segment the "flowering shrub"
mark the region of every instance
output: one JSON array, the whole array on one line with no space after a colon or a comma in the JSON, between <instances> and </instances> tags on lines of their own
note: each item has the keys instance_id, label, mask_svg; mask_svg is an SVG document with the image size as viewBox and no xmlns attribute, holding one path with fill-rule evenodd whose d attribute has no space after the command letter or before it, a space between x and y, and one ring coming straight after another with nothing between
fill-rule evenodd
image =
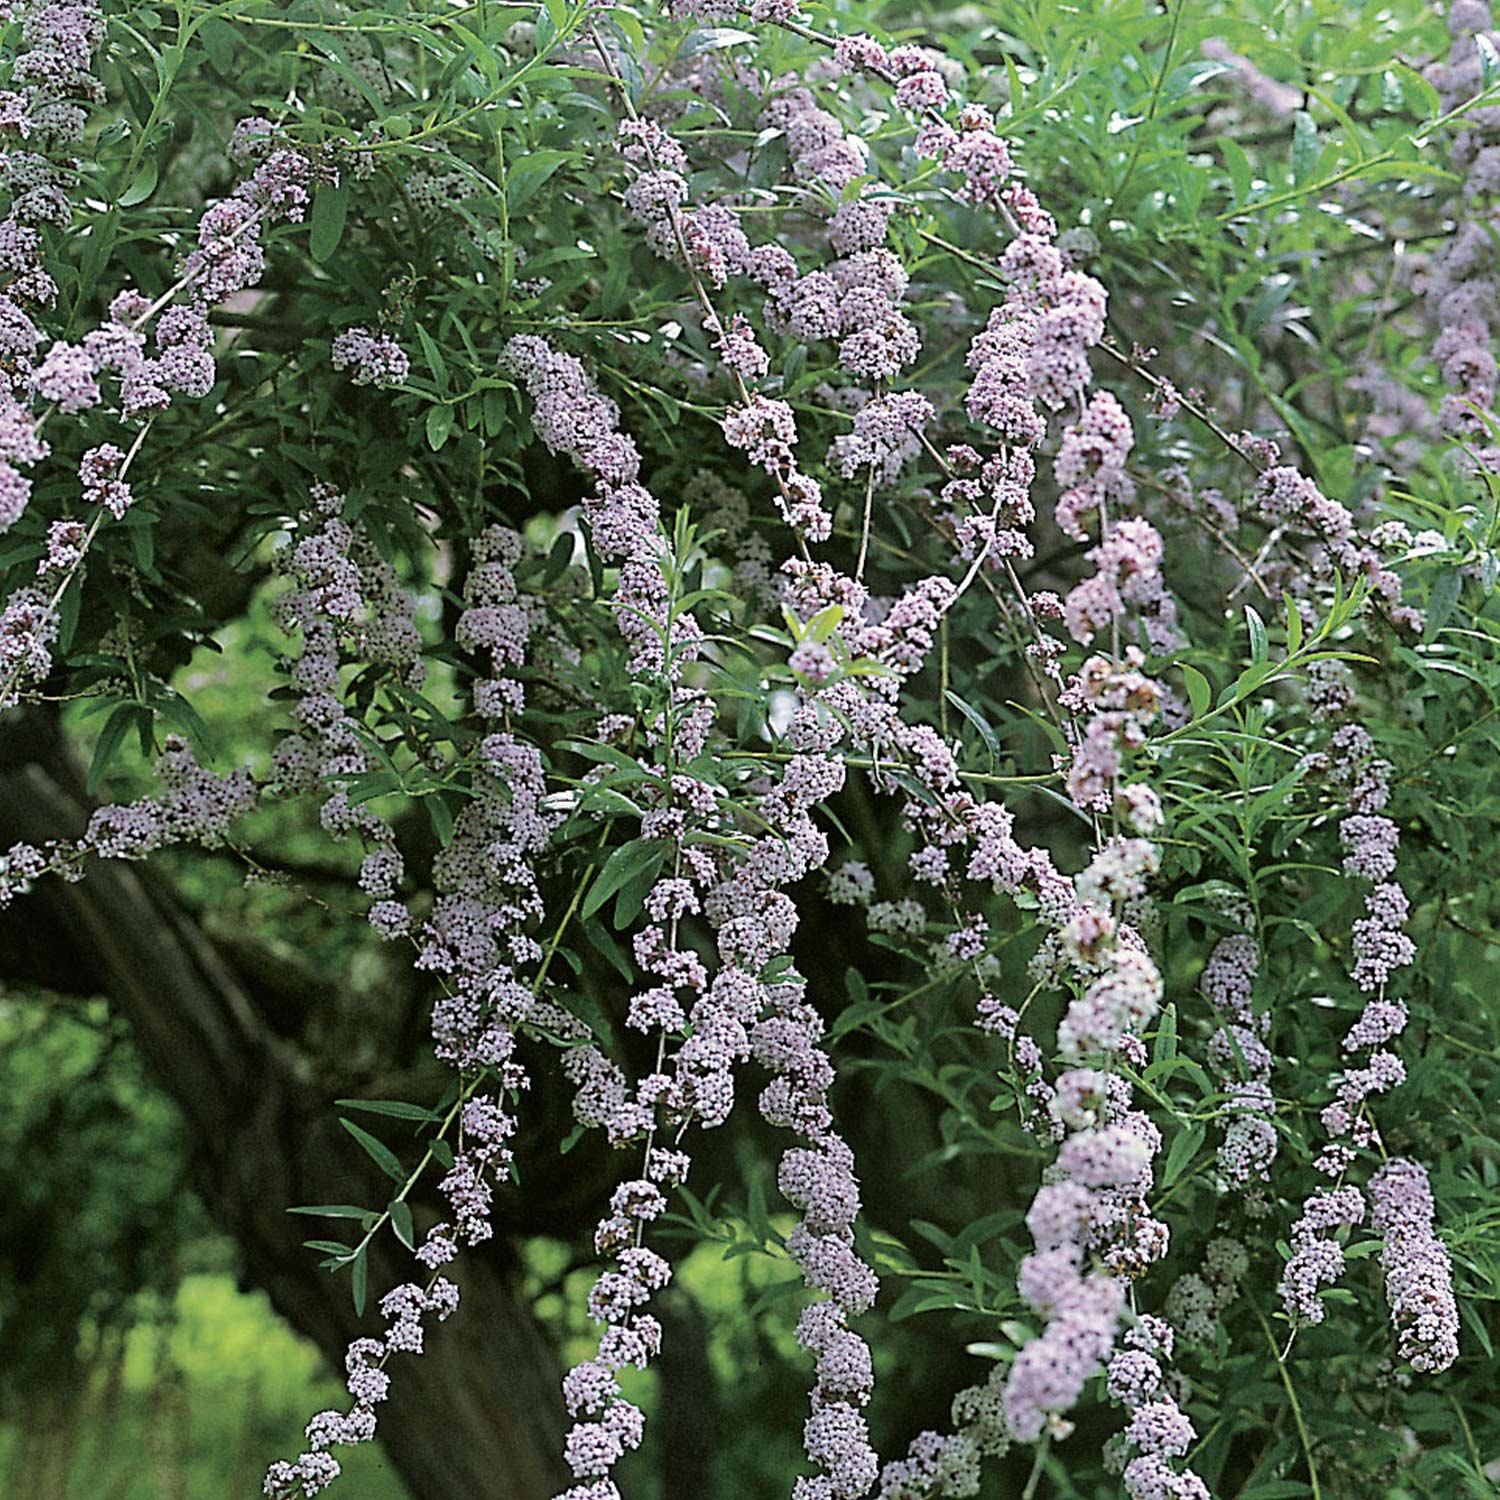
<instances>
[{"instance_id":1,"label":"flowering shrub","mask_svg":"<svg viewBox=\"0 0 1500 1500\"><path fill-rule=\"evenodd\" d=\"M370 1318L346 1356L349 1397L264 1477L276 1500L322 1492L463 1312L464 1265L496 1235L525 1240L530 1174L565 1172L580 1139L614 1148L587 1245L556 1445L565 1500L644 1492L665 1292L696 1240L760 1267L752 1319L808 1388L799 1460L754 1481L802 1500L1049 1493L1165 1497L1489 1493L1500 1451L1492 1336L1499 1288L1491 791L1498 697L1495 191L1500 190L1500 40L1479 0L1392 12L1279 49L1242 10L1149 16L985 6L938 19L900 6L683 0L657 7L20 2L6 14L0 254L0 702L19 720L61 702L91 753L90 788L131 785L133 735L155 784L95 808L84 830L8 850L0 901L184 846L219 851L264 887L256 829L319 831L345 879L324 920L424 975L431 1055L448 1079L363 1108L402 1130L347 1129L396 1186L385 1203L282 1206L335 1224L309 1247ZM258 739L245 765L215 756L184 662L209 640L256 674ZM371 1245L404 1246L409 1280L370 1287Z\"/></svg>"}]
</instances>

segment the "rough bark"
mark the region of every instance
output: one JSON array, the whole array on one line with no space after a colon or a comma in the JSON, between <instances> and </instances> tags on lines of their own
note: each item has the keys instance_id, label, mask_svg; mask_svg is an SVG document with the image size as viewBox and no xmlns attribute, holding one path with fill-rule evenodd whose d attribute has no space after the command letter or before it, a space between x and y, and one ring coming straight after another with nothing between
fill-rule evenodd
<instances>
[{"instance_id":1,"label":"rough bark","mask_svg":"<svg viewBox=\"0 0 1500 1500\"><path fill-rule=\"evenodd\" d=\"M242 1249L245 1280L267 1292L278 1311L338 1365L351 1338L378 1331L373 1308L356 1318L346 1277L324 1274L301 1241L327 1231L327 1224L286 1213L288 1205L337 1201L382 1204L390 1186L338 1128L334 1109L295 1052L274 1031L254 990L265 976L243 974L208 938L146 866L96 862L79 885L49 877L0 916L0 972L69 993L103 993L126 1015L154 1077L182 1110L193 1143L195 1180L207 1208ZM392 1369L395 1396L381 1411L382 1442L417 1500L451 1500L456 1495L512 1500L545 1500L568 1482L558 1454L565 1425L555 1356L518 1291L516 1266L503 1248L465 1258L460 1314L430 1331L423 1358L399 1357ZM59 737L32 717L29 724L7 723L6 765L0 766L0 844L78 836L87 810ZM387 1235L372 1245L371 1295L412 1276L412 1263Z\"/></svg>"}]
</instances>

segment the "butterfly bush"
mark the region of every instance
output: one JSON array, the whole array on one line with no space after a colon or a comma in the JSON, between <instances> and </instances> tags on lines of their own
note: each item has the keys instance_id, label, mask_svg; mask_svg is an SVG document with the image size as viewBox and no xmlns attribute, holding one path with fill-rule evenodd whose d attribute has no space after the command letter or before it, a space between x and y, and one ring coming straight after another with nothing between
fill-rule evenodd
<instances>
[{"instance_id":1,"label":"butterfly bush","mask_svg":"<svg viewBox=\"0 0 1500 1500\"><path fill-rule=\"evenodd\" d=\"M272 1500L321 1494L460 1307L466 1263L499 1233L525 1243L531 1154L589 1141L613 1166L576 1240L587 1351L562 1377L557 1500L614 1500L640 1486L673 1296L702 1236L785 1274L773 1323L804 1366L795 1500L1034 1494L1045 1475L1132 1500L1200 1500L1265 1474L1280 1493L1377 1482L1343 1440L1351 1420L1422 1450L1417 1389L1468 1361L1477 1166L1460 1160L1432 1069L1466 1021L1421 957L1459 917L1434 780L1466 767L1488 704L1425 747L1421 703L1478 684L1495 569L1480 517L1494 453L1494 43L1485 6L1458 0L1424 83L1452 178L1345 208L1420 238L1402 306L1333 254L1311 269L1373 315L1365 346L1397 351L1348 383L1360 414L1267 376L1253 337L1219 328L1250 283L1187 337L1195 294L1142 295L1162 267L1115 200L1160 165L1128 144L1107 203L1058 165L1075 147L1036 70L1004 70L875 5L829 16L788 0L542 8L533 20L475 18L490 70L443 33L311 18L342 46L297 54L284 104L184 75L213 144L193 195L115 254L98 203L127 216L161 189L98 123L140 40L123 5L9 5L0 99L0 529L5 531L0 704L19 716L106 700L88 788L109 780L80 833L13 845L0 862L0 906L108 860L255 858L264 819L319 830L373 949L419 984L444 1087L395 1111L419 1126L417 1151L349 1130L398 1185L349 1242L312 1242L364 1311L372 1242L391 1235L414 1264L343 1355L349 1395L264 1475ZM1289 188L1217 183L1238 246L1303 197L1316 92L1277 79L1211 28L1175 73L1176 18L1150 108L1109 128L1127 134L1210 85L1201 116L1237 143L1293 136ZM255 755L219 766L169 678L218 629L174 547L217 506L232 514L236 566L265 616ZM873 1117L904 1088L935 1102L942 1148L910 1174L951 1173L972 1223L902 1217ZM969 1352L942 1365L932 1428L898 1408L907 1315ZM1296 1446L1275 1410L1235 1428L1245 1383L1288 1396ZM130 729L144 751L133 787L110 767ZM566 1112L565 1140L529 1140Z\"/></svg>"}]
</instances>

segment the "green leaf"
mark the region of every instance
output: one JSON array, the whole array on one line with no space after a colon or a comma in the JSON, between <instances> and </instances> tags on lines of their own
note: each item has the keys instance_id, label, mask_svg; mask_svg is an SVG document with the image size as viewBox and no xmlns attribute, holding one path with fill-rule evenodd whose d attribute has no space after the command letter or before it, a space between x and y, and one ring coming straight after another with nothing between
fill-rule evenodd
<instances>
[{"instance_id":1,"label":"green leaf","mask_svg":"<svg viewBox=\"0 0 1500 1500\"><path fill-rule=\"evenodd\" d=\"M417 332L430 368L439 387L446 387L449 382L447 366L436 342L422 325L417 323Z\"/></svg>"},{"instance_id":2,"label":"green leaf","mask_svg":"<svg viewBox=\"0 0 1500 1500\"><path fill-rule=\"evenodd\" d=\"M842 621L844 614L844 607L836 603L827 605L816 613L809 621L806 628L806 638L818 644L826 643L838 628Z\"/></svg>"},{"instance_id":3,"label":"green leaf","mask_svg":"<svg viewBox=\"0 0 1500 1500\"><path fill-rule=\"evenodd\" d=\"M216 69L222 74L229 76L233 67L238 38L233 27L218 17L210 16L203 20L198 33L208 57Z\"/></svg>"},{"instance_id":4,"label":"green leaf","mask_svg":"<svg viewBox=\"0 0 1500 1500\"><path fill-rule=\"evenodd\" d=\"M379 1167L397 1183L402 1185L406 1180L406 1174L395 1154L378 1139L351 1121L341 1118L340 1123Z\"/></svg>"},{"instance_id":5,"label":"green leaf","mask_svg":"<svg viewBox=\"0 0 1500 1500\"><path fill-rule=\"evenodd\" d=\"M427 414L425 427L427 443L433 452L441 451L453 429L455 418L455 410L453 406L445 404L431 406Z\"/></svg>"},{"instance_id":6,"label":"green leaf","mask_svg":"<svg viewBox=\"0 0 1500 1500\"><path fill-rule=\"evenodd\" d=\"M432 795L422 799L426 806L431 824L442 847L446 848L452 840L454 825L453 815L442 795Z\"/></svg>"},{"instance_id":7,"label":"green leaf","mask_svg":"<svg viewBox=\"0 0 1500 1500\"><path fill-rule=\"evenodd\" d=\"M974 727L981 737L989 756L989 770L993 769L1000 756L1000 748L997 735L984 716L953 691L949 690L946 694L948 700Z\"/></svg>"},{"instance_id":8,"label":"green leaf","mask_svg":"<svg viewBox=\"0 0 1500 1500\"><path fill-rule=\"evenodd\" d=\"M1304 634L1301 616L1289 594L1285 599L1287 647L1289 655L1294 655L1300 650Z\"/></svg>"},{"instance_id":9,"label":"green leaf","mask_svg":"<svg viewBox=\"0 0 1500 1500\"><path fill-rule=\"evenodd\" d=\"M310 252L314 260L321 264L331 259L343 236L349 204L349 188L347 178L342 178L337 185L325 182L317 186L310 221Z\"/></svg>"},{"instance_id":10,"label":"green leaf","mask_svg":"<svg viewBox=\"0 0 1500 1500\"><path fill-rule=\"evenodd\" d=\"M392 1227L399 1241L409 1250L415 1250L415 1235L411 1209L405 1201L398 1199L391 1202L389 1210Z\"/></svg>"},{"instance_id":11,"label":"green leaf","mask_svg":"<svg viewBox=\"0 0 1500 1500\"><path fill-rule=\"evenodd\" d=\"M681 56L686 57L754 42L756 38L753 33L729 27L711 27L697 30L691 34L681 48Z\"/></svg>"},{"instance_id":12,"label":"green leaf","mask_svg":"<svg viewBox=\"0 0 1500 1500\"><path fill-rule=\"evenodd\" d=\"M1447 566L1439 573L1430 590L1424 630L1424 640L1430 642L1436 638L1452 615L1462 592L1462 577L1457 566Z\"/></svg>"},{"instance_id":13,"label":"green leaf","mask_svg":"<svg viewBox=\"0 0 1500 1500\"><path fill-rule=\"evenodd\" d=\"M90 794L94 793L108 770L109 766L135 719L143 713L149 718L149 711L134 703L126 703L118 706L110 716L97 742L86 778L86 791Z\"/></svg>"},{"instance_id":14,"label":"green leaf","mask_svg":"<svg viewBox=\"0 0 1500 1500\"><path fill-rule=\"evenodd\" d=\"M1177 1028L1175 1004L1168 1003L1161 1012L1157 1032L1153 1048L1153 1062L1165 1061L1175 1057L1177 1050Z\"/></svg>"},{"instance_id":15,"label":"green leaf","mask_svg":"<svg viewBox=\"0 0 1500 1500\"><path fill-rule=\"evenodd\" d=\"M342 1242L327 1240L310 1240L303 1242L304 1247L316 1250L323 1254L345 1260L349 1257L352 1248Z\"/></svg>"},{"instance_id":16,"label":"green leaf","mask_svg":"<svg viewBox=\"0 0 1500 1500\"><path fill-rule=\"evenodd\" d=\"M1208 713L1212 700L1212 689L1206 677L1197 669L1183 662L1181 668L1185 681L1194 719L1202 718Z\"/></svg>"},{"instance_id":17,"label":"green leaf","mask_svg":"<svg viewBox=\"0 0 1500 1500\"><path fill-rule=\"evenodd\" d=\"M372 1215L370 1210L354 1205L333 1204L335 1205L320 1205L300 1206L289 1208L287 1212L296 1214L325 1217L362 1220Z\"/></svg>"},{"instance_id":18,"label":"green leaf","mask_svg":"<svg viewBox=\"0 0 1500 1500\"><path fill-rule=\"evenodd\" d=\"M553 149L542 149L527 153L509 169L506 175L505 190L507 209L513 214L556 172L565 164L575 159L579 153Z\"/></svg>"},{"instance_id":19,"label":"green leaf","mask_svg":"<svg viewBox=\"0 0 1500 1500\"><path fill-rule=\"evenodd\" d=\"M581 916L587 922L615 892L644 871L658 869L665 859L668 849L667 843L659 839L638 838L613 850L590 887L581 909Z\"/></svg>"},{"instance_id":20,"label":"green leaf","mask_svg":"<svg viewBox=\"0 0 1500 1500\"><path fill-rule=\"evenodd\" d=\"M1253 176L1249 158L1241 146L1230 138L1223 138L1219 144L1230 179L1233 202L1237 205L1244 203L1249 197Z\"/></svg>"},{"instance_id":21,"label":"green leaf","mask_svg":"<svg viewBox=\"0 0 1500 1500\"><path fill-rule=\"evenodd\" d=\"M335 1101L338 1106L405 1120L426 1123L438 1123L442 1117L423 1106L398 1101L340 1098Z\"/></svg>"},{"instance_id":22,"label":"green leaf","mask_svg":"<svg viewBox=\"0 0 1500 1500\"><path fill-rule=\"evenodd\" d=\"M1205 1127L1200 1123L1176 1134L1173 1139L1165 1162L1161 1183L1163 1189L1170 1187L1190 1164L1205 1136Z\"/></svg>"},{"instance_id":23,"label":"green leaf","mask_svg":"<svg viewBox=\"0 0 1500 1500\"><path fill-rule=\"evenodd\" d=\"M137 510L127 516L125 526L138 569L147 575L153 571L155 552L155 517L147 511Z\"/></svg>"},{"instance_id":24,"label":"green leaf","mask_svg":"<svg viewBox=\"0 0 1500 1500\"><path fill-rule=\"evenodd\" d=\"M1442 113L1441 98L1436 88L1415 69L1405 63L1398 63L1400 86L1404 101L1409 111L1419 119L1424 121L1434 119Z\"/></svg>"},{"instance_id":25,"label":"green leaf","mask_svg":"<svg viewBox=\"0 0 1500 1500\"><path fill-rule=\"evenodd\" d=\"M159 177L159 165L153 153L144 159L131 183L117 200L120 207L131 207L148 199L156 188Z\"/></svg>"},{"instance_id":26,"label":"green leaf","mask_svg":"<svg viewBox=\"0 0 1500 1500\"><path fill-rule=\"evenodd\" d=\"M1173 69L1164 82L1162 93L1168 99L1180 98L1198 85L1214 77L1233 71L1232 65L1226 62L1206 59L1199 59L1179 65Z\"/></svg>"},{"instance_id":27,"label":"green leaf","mask_svg":"<svg viewBox=\"0 0 1500 1500\"><path fill-rule=\"evenodd\" d=\"M366 1300L368 1268L365 1250L361 1249L353 1264L351 1287L353 1303L357 1316L363 1316Z\"/></svg>"},{"instance_id":28,"label":"green leaf","mask_svg":"<svg viewBox=\"0 0 1500 1500\"><path fill-rule=\"evenodd\" d=\"M1266 629L1262 619L1253 607L1246 605L1245 614L1250 640L1252 662L1258 664L1266 662L1268 654L1268 645Z\"/></svg>"}]
</instances>

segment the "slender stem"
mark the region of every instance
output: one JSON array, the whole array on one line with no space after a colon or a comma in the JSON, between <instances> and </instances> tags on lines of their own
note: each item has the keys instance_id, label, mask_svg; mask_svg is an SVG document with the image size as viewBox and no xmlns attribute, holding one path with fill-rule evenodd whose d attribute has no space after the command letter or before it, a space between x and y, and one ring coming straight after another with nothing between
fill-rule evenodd
<instances>
[{"instance_id":1,"label":"slender stem","mask_svg":"<svg viewBox=\"0 0 1500 1500\"><path fill-rule=\"evenodd\" d=\"M1048 1431L1043 1436L1038 1446L1034 1463L1022 1493L1021 1500L1034 1500L1050 1448L1051 1435Z\"/></svg>"},{"instance_id":2,"label":"slender stem","mask_svg":"<svg viewBox=\"0 0 1500 1500\"><path fill-rule=\"evenodd\" d=\"M1461 1402L1451 1392L1447 1398L1457 1417L1464 1435L1469 1456L1478 1477L1486 1484L1490 1482L1476 1444L1472 1429Z\"/></svg>"},{"instance_id":3,"label":"slender stem","mask_svg":"<svg viewBox=\"0 0 1500 1500\"><path fill-rule=\"evenodd\" d=\"M1269 1324L1260 1309L1256 1307L1256 1315L1278 1368L1283 1385L1286 1391L1308 1468L1313 1500L1321 1500L1321 1490L1310 1438L1299 1401L1286 1364L1286 1354L1290 1349L1290 1340L1286 1352L1279 1350Z\"/></svg>"},{"instance_id":4,"label":"slender stem","mask_svg":"<svg viewBox=\"0 0 1500 1500\"><path fill-rule=\"evenodd\" d=\"M856 582L862 582L870 537L872 516L872 505L874 489L874 464L868 467L864 502L862 523L857 561L854 577Z\"/></svg>"}]
</instances>

